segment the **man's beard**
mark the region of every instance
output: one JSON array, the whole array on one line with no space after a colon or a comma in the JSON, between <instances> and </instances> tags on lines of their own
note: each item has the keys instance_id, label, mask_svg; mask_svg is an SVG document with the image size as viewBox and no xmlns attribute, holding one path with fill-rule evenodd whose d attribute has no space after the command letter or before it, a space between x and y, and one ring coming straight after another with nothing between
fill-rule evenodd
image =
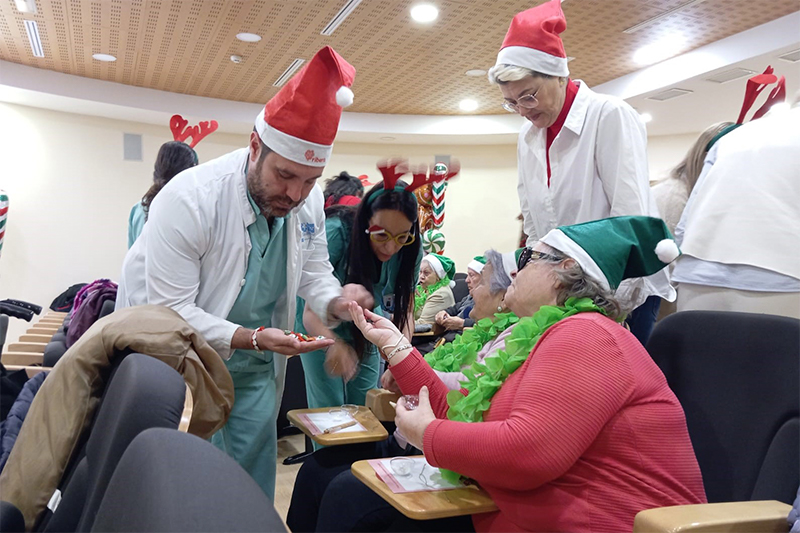
<instances>
[{"instance_id":1,"label":"man's beard","mask_svg":"<svg viewBox=\"0 0 800 533\"><path fill-rule=\"evenodd\" d=\"M255 168L248 171L247 178L248 191L254 202L258 207L265 218L276 217L284 217L293 209L299 205L299 202L294 202L289 196L283 195L270 195L261 180L262 173L263 159L257 163Z\"/></svg>"}]
</instances>

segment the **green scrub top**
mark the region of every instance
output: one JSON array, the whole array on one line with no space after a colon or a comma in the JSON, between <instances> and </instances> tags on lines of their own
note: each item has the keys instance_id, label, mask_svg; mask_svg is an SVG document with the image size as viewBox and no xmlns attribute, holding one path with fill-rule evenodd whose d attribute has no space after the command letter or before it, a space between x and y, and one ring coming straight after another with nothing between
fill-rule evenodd
<instances>
[{"instance_id":1,"label":"green scrub top","mask_svg":"<svg viewBox=\"0 0 800 533\"><path fill-rule=\"evenodd\" d=\"M128 235L128 248L130 249L140 234L145 223L145 214L143 205L139 202L133 206L130 212L129 218Z\"/></svg>"},{"instance_id":2,"label":"green scrub top","mask_svg":"<svg viewBox=\"0 0 800 533\"><path fill-rule=\"evenodd\" d=\"M249 254L245 282L226 320L254 330L260 326L271 327L273 314L276 303L284 294L287 284L287 222L291 215L281 218L274 218L272 228L253 200L248 190L247 196L251 206L257 215L255 222L247 227L252 247ZM260 354L254 350L235 350L226 364L230 372L273 372L273 353L268 351Z\"/></svg>"},{"instance_id":3,"label":"green scrub top","mask_svg":"<svg viewBox=\"0 0 800 533\"><path fill-rule=\"evenodd\" d=\"M343 286L346 282L351 234L348 228L338 216L326 219L325 225L328 243L328 252L334 275ZM398 253L388 261L381 264L379 280L373 280L373 294L375 301L374 312L385 316L389 315L393 305L395 284L400 265L400 257ZM336 327L333 331L341 338L350 344L353 339L349 322L345 322ZM296 331L307 333L303 325L303 315L305 304L304 299L298 298L296 321ZM368 354L378 352L374 345L367 343L366 350ZM422 253L417 259L415 270L415 280L418 274Z\"/></svg>"}]
</instances>

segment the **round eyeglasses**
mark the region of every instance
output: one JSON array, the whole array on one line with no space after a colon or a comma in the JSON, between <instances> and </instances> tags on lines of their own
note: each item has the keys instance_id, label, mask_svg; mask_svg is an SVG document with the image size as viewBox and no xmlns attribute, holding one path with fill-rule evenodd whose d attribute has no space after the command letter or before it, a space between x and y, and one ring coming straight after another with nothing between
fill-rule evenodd
<instances>
[{"instance_id":1,"label":"round eyeglasses","mask_svg":"<svg viewBox=\"0 0 800 533\"><path fill-rule=\"evenodd\" d=\"M532 109L537 107L539 103L536 97L541 88L541 87L532 94L522 96L515 102L507 101L503 102L502 107L507 111L513 113L519 113L519 108Z\"/></svg>"}]
</instances>

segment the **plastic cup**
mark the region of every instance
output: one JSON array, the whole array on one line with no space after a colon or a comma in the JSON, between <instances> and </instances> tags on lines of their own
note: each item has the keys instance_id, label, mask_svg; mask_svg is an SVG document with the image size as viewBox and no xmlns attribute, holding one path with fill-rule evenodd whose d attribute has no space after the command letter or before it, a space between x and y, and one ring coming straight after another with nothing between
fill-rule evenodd
<instances>
[{"instance_id":1,"label":"plastic cup","mask_svg":"<svg viewBox=\"0 0 800 533\"><path fill-rule=\"evenodd\" d=\"M411 474L413 464L413 460L409 458L405 457L395 457L390 460L390 466L393 473L397 476L403 477Z\"/></svg>"},{"instance_id":2,"label":"plastic cup","mask_svg":"<svg viewBox=\"0 0 800 533\"><path fill-rule=\"evenodd\" d=\"M415 410L419 405L419 395L404 395L403 397L405 404L405 408L408 410Z\"/></svg>"},{"instance_id":3,"label":"plastic cup","mask_svg":"<svg viewBox=\"0 0 800 533\"><path fill-rule=\"evenodd\" d=\"M340 408L341 410L354 417L357 413L359 410L359 406L354 404L343 404Z\"/></svg>"},{"instance_id":4,"label":"plastic cup","mask_svg":"<svg viewBox=\"0 0 800 533\"><path fill-rule=\"evenodd\" d=\"M340 408L331 408L328 412L334 422L343 422L347 421L350 417L348 413L344 410Z\"/></svg>"}]
</instances>

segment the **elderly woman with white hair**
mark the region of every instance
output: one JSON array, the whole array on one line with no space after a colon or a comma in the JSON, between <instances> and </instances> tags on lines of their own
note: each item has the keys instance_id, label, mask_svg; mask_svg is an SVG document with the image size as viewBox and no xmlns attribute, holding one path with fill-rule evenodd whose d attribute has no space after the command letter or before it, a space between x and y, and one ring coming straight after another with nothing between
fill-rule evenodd
<instances>
[{"instance_id":1,"label":"elderly woman with white hair","mask_svg":"<svg viewBox=\"0 0 800 533\"><path fill-rule=\"evenodd\" d=\"M567 26L559 0L551 0L515 15L494 65L488 72L489 80L498 85L504 98L503 106L507 111L519 114L527 120L520 133L518 141L518 191L523 217L523 228L529 247L555 227L622 215L640 215L659 216L649 185L645 127L637 112L621 99L593 92L583 81L569 79L568 60L560 36ZM674 302L676 295L665 270L647 279L632 280L624 284L617 296L627 311L643 305L631 314L629 324L634 335L645 344L654 323L661 297Z\"/></svg>"},{"instance_id":2,"label":"elderly woman with white hair","mask_svg":"<svg viewBox=\"0 0 800 533\"><path fill-rule=\"evenodd\" d=\"M456 304L452 289L454 285L453 279L456 271L454 262L450 258L437 254L428 254L422 258L419 271L419 281L414 300L414 316L416 325L435 324L437 314Z\"/></svg>"}]
</instances>

